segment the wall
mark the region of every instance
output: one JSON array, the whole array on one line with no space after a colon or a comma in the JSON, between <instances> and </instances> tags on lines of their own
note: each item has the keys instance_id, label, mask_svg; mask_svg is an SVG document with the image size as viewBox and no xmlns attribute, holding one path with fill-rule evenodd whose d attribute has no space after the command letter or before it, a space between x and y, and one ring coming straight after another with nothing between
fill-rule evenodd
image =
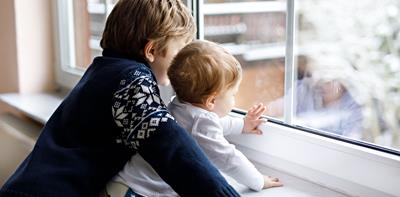
<instances>
[{"instance_id":1,"label":"wall","mask_svg":"<svg viewBox=\"0 0 400 197\"><path fill-rule=\"evenodd\" d=\"M17 55L16 36L15 13L14 4L14 0L2 0L0 3L0 57L0 92L13 92L18 90L18 78ZM0 111L1 112L2 107Z\"/></svg>"},{"instance_id":2,"label":"wall","mask_svg":"<svg viewBox=\"0 0 400 197\"><path fill-rule=\"evenodd\" d=\"M0 3L0 25L1 29L0 34L0 93L11 92L30 93L53 90L55 86L54 72L55 56L53 44L53 39L52 0L37 0L33 1L21 0L2 0Z\"/></svg>"},{"instance_id":3,"label":"wall","mask_svg":"<svg viewBox=\"0 0 400 197\"><path fill-rule=\"evenodd\" d=\"M53 68L55 63L53 41L53 35L52 6L51 2L54 0L36 0L32 1L22 0L15 0L17 44L19 85L19 91L22 93L28 93L52 90L54 87L54 70Z\"/></svg>"},{"instance_id":4,"label":"wall","mask_svg":"<svg viewBox=\"0 0 400 197\"><path fill-rule=\"evenodd\" d=\"M25 94L47 91L51 91L55 89L54 69L55 59L53 31L52 10L54 0L0 0L0 94L3 93L15 92ZM40 130L41 125L36 124L30 120L23 117L21 113L1 102L0 104L0 188L3 183L30 151L33 146L27 145L26 140L20 138L17 131L36 132Z\"/></svg>"}]
</instances>

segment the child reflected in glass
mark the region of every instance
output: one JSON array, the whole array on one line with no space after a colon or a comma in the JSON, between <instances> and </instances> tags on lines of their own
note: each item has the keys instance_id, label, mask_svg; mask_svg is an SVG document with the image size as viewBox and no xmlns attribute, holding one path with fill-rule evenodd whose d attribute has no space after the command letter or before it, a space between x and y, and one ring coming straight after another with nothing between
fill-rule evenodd
<instances>
[{"instance_id":1,"label":"child reflected in glass","mask_svg":"<svg viewBox=\"0 0 400 197\"><path fill-rule=\"evenodd\" d=\"M365 137L362 132L363 124L362 104L365 102L365 98L362 98L362 85L356 80L357 75L352 67L347 62L336 56L321 56L318 58L310 58L305 71L299 70L301 73L296 83L294 94L296 110L295 115L296 124L313 128L332 133L349 137L355 139L362 139ZM283 97L268 104L268 109L267 114L271 116L278 117L283 115Z\"/></svg>"}]
</instances>

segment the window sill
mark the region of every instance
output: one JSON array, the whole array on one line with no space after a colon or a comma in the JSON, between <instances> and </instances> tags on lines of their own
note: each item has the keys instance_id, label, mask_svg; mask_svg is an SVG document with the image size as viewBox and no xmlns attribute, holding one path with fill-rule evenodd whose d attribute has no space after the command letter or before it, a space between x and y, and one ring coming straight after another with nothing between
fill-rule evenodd
<instances>
[{"instance_id":1,"label":"window sill","mask_svg":"<svg viewBox=\"0 0 400 197\"><path fill-rule=\"evenodd\" d=\"M282 187L271 188L257 192L252 191L246 187L237 183L227 176L227 179L236 190L244 197L263 197L268 196L291 197L312 197L316 196L333 197L344 197L348 196L328 188L316 184L312 182L307 181L301 178L293 176L285 172L276 170L268 167L257 162L253 162L257 168L263 174L270 176L277 177L283 182L284 186Z\"/></svg>"},{"instance_id":2,"label":"window sill","mask_svg":"<svg viewBox=\"0 0 400 197\"><path fill-rule=\"evenodd\" d=\"M23 113L34 120L42 124L45 124L52 114L60 104L62 100L62 96L60 95L47 93L31 94L27 94L9 93L7 94L0 94L0 101L1 101L10 106Z\"/></svg>"},{"instance_id":3,"label":"window sill","mask_svg":"<svg viewBox=\"0 0 400 197\"><path fill-rule=\"evenodd\" d=\"M400 157L390 154L328 138L305 132L268 122L259 127L263 132L263 136L249 135L228 136L228 140L237 145L237 148L243 152L250 160L257 162L264 166L286 173L294 177L300 177L305 180L310 182L317 186L331 189L340 193L352 196L400 196L400 188L397 186L400 181Z\"/></svg>"}]
</instances>

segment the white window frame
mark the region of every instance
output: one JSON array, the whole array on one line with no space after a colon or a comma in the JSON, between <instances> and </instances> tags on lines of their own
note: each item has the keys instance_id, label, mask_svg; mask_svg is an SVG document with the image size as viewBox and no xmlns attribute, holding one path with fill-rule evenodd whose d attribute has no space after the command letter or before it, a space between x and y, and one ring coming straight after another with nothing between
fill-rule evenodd
<instances>
[{"instance_id":1,"label":"white window frame","mask_svg":"<svg viewBox=\"0 0 400 197\"><path fill-rule=\"evenodd\" d=\"M73 28L74 30L73 7L73 1L67 0L57 0L54 4L54 8L55 28L56 35L55 35L57 54L56 62L57 62L55 70L56 72L56 80L59 85L66 88L70 89L74 87L85 71L77 68L75 64L75 50L74 35Z\"/></svg>"},{"instance_id":2,"label":"white window frame","mask_svg":"<svg viewBox=\"0 0 400 197\"><path fill-rule=\"evenodd\" d=\"M250 159L272 168L283 171L318 184L350 195L363 196L400 196L400 188L398 184L400 180L400 156L349 143L337 139L346 137L340 136L334 139L303 131L297 128L271 122L261 125L264 135L260 136L245 135L229 137L229 140L236 144ZM56 15L56 35L59 63L56 67L58 83L62 86L72 88L83 74L83 70L75 69L74 61L74 42L72 10L72 0L57 0L55 5ZM294 57L295 50L294 46L295 30L294 26L295 22L294 4L295 0L287 0L286 6L287 12L286 42L285 75L285 91L295 88L296 64ZM204 0L188 0L188 5L192 8L199 30L198 38L204 39L203 29L204 5ZM285 105L284 120L288 125L292 124L295 103L294 93L285 95L284 99ZM230 113L234 116L238 116L238 113Z\"/></svg>"},{"instance_id":3,"label":"white window frame","mask_svg":"<svg viewBox=\"0 0 400 197\"><path fill-rule=\"evenodd\" d=\"M58 0L54 2L54 6L55 14L54 12L55 20L55 32L57 32L55 36L56 40L56 48L58 51L56 70L56 80L58 84L63 87L68 89L72 89L83 75L85 70L76 65L75 56L75 45L74 24L73 1L69 0ZM107 0L103 0L103 5L94 6L89 8L92 12L90 13L100 13L104 12L108 15L112 8ZM91 44L94 42L91 40Z\"/></svg>"}]
</instances>

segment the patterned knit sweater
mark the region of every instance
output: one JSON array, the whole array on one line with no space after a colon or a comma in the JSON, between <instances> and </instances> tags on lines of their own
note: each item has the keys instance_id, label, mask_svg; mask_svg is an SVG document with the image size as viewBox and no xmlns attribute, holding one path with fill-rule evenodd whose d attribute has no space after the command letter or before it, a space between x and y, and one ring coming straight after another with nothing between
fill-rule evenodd
<instances>
[{"instance_id":1,"label":"patterned knit sweater","mask_svg":"<svg viewBox=\"0 0 400 197\"><path fill-rule=\"evenodd\" d=\"M0 197L13 196L61 197L90 196L97 196L107 183L123 166L133 154L140 154L177 193L182 196L239 196L212 165L198 146L183 128L179 126L167 110L160 97L156 81L148 65L123 57L109 50L104 50L103 56L95 58L92 64L79 82L53 114L45 126L33 150L3 186L0 191Z\"/></svg>"}]
</instances>

